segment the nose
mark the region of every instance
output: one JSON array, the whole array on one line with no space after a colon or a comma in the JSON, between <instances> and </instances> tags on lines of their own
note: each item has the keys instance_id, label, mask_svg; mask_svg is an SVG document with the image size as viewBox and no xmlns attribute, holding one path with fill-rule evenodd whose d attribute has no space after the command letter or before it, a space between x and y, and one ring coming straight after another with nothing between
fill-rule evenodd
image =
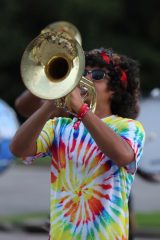
<instances>
[{"instance_id":1,"label":"nose","mask_svg":"<svg viewBox=\"0 0 160 240\"><path fill-rule=\"evenodd\" d=\"M88 72L85 77L89 80L92 80L92 73L90 72Z\"/></svg>"}]
</instances>

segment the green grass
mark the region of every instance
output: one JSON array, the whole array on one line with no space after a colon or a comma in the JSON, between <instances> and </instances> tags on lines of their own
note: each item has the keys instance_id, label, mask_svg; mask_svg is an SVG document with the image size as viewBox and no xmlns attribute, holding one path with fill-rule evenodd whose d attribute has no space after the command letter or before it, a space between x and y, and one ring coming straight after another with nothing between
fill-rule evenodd
<instances>
[{"instance_id":1,"label":"green grass","mask_svg":"<svg viewBox=\"0 0 160 240\"><path fill-rule=\"evenodd\" d=\"M141 213L137 213L136 216L136 223L138 228L150 228L155 227L160 229L160 212L157 212L153 213L145 213L147 214Z\"/></svg>"},{"instance_id":2,"label":"green grass","mask_svg":"<svg viewBox=\"0 0 160 240\"><path fill-rule=\"evenodd\" d=\"M49 212L43 212L41 213L24 214L18 215L4 216L0 216L0 223L22 224L31 220L31 221L35 221L37 220L38 222L42 220L42 221L48 219ZM158 213L145 213L147 214L141 213L137 213L136 216L136 221L137 229L144 228L155 228L160 229L160 212L156 212Z\"/></svg>"},{"instance_id":3,"label":"green grass","mask_svg":"<svg viewBox=\"0 0 160 240\"><path fill-rule=\"evenodd\" d=\"M40 213L36 213L22 214L17 215L5 216L0 216L0 223L5 224L3 223L17 224L21 224L27 222L31 220L32 221L36 221L36 219L39 223L39 221L48 219L48 214L49 216L48 212L44 212Z\"/></svg>"}]
</instances>

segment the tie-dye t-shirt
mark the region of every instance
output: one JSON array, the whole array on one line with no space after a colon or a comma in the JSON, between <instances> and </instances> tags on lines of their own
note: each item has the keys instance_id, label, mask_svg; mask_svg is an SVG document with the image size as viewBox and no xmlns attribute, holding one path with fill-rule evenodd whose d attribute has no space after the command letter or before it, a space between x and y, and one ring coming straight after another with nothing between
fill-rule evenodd
<instances>
[{"instance_id":1,"label":"tie-dye t-shirt","mask_svg":"<svg viewBox=\"0 0 160 240\"><path fill-rule=\"evenodd\" d=\"M137 121L112 115L112 116L101 119L126 141L132 148L135 154L135 161L125 167L119 167L108 157L103 154L85 127L82 122L76 131L73 126L77 118L72 119L66 118L57 118L49 120L46 124L37 141L37 152L38 156L43 155L47 153L52 155L51 172L50 221L51 226L50 231L50 239L53 240L113 240L128 239L128 198L136 169L141 156L144 142L144 130L141 124Z\"/></svg>"}]
</instances>

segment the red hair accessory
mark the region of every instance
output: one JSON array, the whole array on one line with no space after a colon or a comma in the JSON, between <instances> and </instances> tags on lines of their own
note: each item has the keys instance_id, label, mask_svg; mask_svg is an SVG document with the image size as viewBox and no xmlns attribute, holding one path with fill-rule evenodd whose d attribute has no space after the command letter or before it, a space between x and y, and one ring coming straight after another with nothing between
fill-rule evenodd
<instances>
[{"instance_id":1,"label":"red hair accessory","mask_svg":"<svg viewBox=\"0 0 160 240\"><path fill-rule=\"evenodd\" d=\"M100 54L103 60L108 64L110 64L111 60L110 56L111 58L112 56L112 51L113 50L109 49L109 53L108 54L103 50L100 51ZM124 86L127 87L128 81L127 76L125 71L120 68L120 65L119 68L121 72L121 78L120 79Z\"/></svg>"},{"instance_id":2,"label":"red hair accessory","mask_svg":"<svg viewBox=\"0 0 160 240\"><path fill-rule=\"evenodd\" d=\"M104 61L108 64L110 64L110 59L108 55L103 51L101 51L100 54Z\"/></svg>"},{"instance_id":3,"label":"red hair accessory","mask_svg":"<svg viewBox=\"0 0 160 240\"><path fill-rule=\"evenodd\" d=\"M122 74L120 79L123 83L125 87L127 87L128 81L127 76L125 71L120 68L121 74Z\"/></svg>"}]
</instances>

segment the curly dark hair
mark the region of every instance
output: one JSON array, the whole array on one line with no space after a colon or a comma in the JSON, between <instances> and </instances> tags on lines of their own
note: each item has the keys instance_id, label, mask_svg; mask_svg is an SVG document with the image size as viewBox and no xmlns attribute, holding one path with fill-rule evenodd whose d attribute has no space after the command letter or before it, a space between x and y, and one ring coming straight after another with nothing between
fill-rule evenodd
<instances>
[{"instance_id":1,"label":"curly dark hair","mask_svg":"<svg viewBox=\"0 0 160 240\"><path fill-rule=\"evenodd\" d=\"M123 117L132 118L136 118L138 114L139 110L139 106L140 88L139 67L139 63L131 58L124 55L116 54L118 53L113 53L113 50L100 48L101 49L94 49L85 53L86 66L94 67L96 66L101 68L105 68L109 71L108 76L108 80L107 84L108 88L114 92L111 101L111 110L113 114ZM127 85L124 85L124 82L120 80L124 71L127 78ZM102 50L110 59L109 63L105 61L101 54Z\"/></svg>"}]
</instances>

